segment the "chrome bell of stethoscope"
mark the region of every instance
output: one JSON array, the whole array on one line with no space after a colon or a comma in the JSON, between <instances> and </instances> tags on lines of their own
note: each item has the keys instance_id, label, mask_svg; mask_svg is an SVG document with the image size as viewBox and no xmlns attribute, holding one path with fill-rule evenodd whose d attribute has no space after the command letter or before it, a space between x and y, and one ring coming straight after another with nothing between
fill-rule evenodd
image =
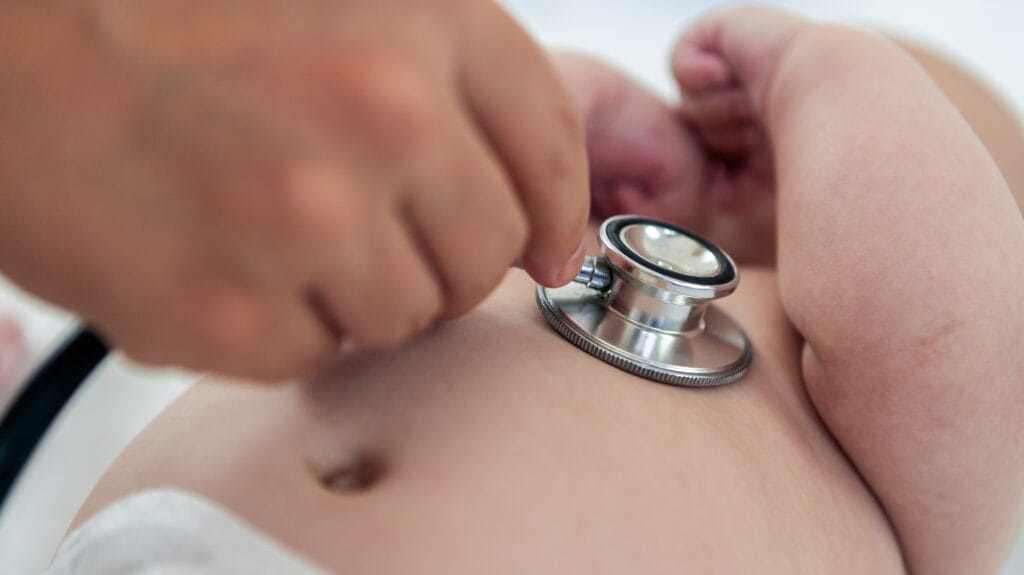
<instances>
[{"instance_id":1,"label":"chrome bell of stethoscope","mask_svg":"<svg viewBox=\"0 0 1024 575\"><path fill-rule=\"evenodd\" d=\"M584 351L610 364L641 377L664 383L683 386L716 386L737 380L746 373L752 358L751 344L739 324L710 302L732 293L739 282L738 270L729 256L710 242L692 233L656 220L634 216L616 216L606 220L599 230L602 256L588 256L574 282L559 288L536 287L536 298L542 314L558 333Z\"/></svg>"}]
</instances>

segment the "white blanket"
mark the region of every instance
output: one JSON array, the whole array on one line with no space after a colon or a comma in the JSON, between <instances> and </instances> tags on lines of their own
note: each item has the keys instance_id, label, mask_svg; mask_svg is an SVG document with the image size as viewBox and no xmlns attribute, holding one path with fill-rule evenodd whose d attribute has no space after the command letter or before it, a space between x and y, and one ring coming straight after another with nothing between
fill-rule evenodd
<instances>
[{"instance_id":1,"label":"white blanket","mask_svg":"<svg viewBox=\"0 0 1024 575\"><path fill-rule=\"evenodd\" d=\"M149 575L158 574L193 575L200 574L247 575L276 574L319 575L323 572L222 508L197 496L173 489L160 489L139 493L113 503L76 530L60 547L48 573L52 575Z\"/></svg>"}]
</instances>

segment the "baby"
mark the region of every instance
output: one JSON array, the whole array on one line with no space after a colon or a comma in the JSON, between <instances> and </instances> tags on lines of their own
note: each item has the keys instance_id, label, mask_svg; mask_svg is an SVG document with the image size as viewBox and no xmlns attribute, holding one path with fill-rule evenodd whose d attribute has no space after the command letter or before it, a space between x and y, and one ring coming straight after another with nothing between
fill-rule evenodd
<instances>
[{"instance_id":1,"label":"baby","mask_svg":"<svg viewBox=\"0 0 1024 575\"><path fill-rule=\"evenodd\" d=\"M659 218L715 238L734 258L746 262L771 263L774 253L774 224L773 165L770 150L743 91L735 88L721 94L710 110L699 109L699 98L687 98L680 109L674 109L605 63L582 54L556 53L552 57L583 119L591 170L592 216L599 219L618 214L635 214ZM700 130L717 125L719 129Z\"/></svg>"},{"instance_id":2,"label":"baby","mask_svg":"<svg viewBox=\"0 0 1024 575\"><path fill-rule=\"evenodd\" d=\"M678 41L671 64L684 99L676 112L604 64L574 55L561 55L556 60L585 120L591 163L593 207L600 216L629 212L662 218L708 234L748 261L766 261L776 233L781 246L778 268L784 307L806 342L803 355L804 380L819 414L886 510L913 573L982 572L997 564L1021 519L1024 412L1024 322L1020 295L1024 293L1022 221L1004 181L971 131L924 75L884 40L837 27L813 25L784 13L752 7L720 12L700 22ZM772 212L776 194L779 202L778 230L766 235L763 214ZM745 226L721 228L724 213L746 219ZM995 293L972 287L983 278L999 285Z\"/></svg>"},{"instance_id":3,"label":"baby","mask_svg":"<svg viewBox=\"0 0 1024 575\"><path fill-rule=\"evenodd\" d=\"M756 353L744 380L715 390L680 389L643 381L582 354L549 330L534 307L530 280L514 270L480 309L394 352L346 360L314 382L272 388L211 382L196 386L140 435L99 483L75 521L84 521L109 504L105 526L130 520L122 498L149 488L171 486L205 498L323 568L343 573L879 573L974 574L995 572L1013 543L1024 509L1024 223L1001 171L954 105L905 51L883 38L762 8L735 8L696 21L675 47L672 66L685 98L674 112L612 70L574 55L557 58L587 126L596 214L643 213L702 231L740 257L744 281L722 307L745 326ZM90 539L90 521L55 565L71 566ZM203 535L184 527L174 534L201 546ZM138 522L161 516L150 508Z\"/></svg>"}]
</instances>

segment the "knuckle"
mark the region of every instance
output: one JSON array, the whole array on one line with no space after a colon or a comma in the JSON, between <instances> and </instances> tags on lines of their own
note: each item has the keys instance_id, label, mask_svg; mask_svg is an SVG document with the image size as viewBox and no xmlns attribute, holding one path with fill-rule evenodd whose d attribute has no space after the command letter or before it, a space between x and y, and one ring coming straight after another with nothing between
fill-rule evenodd
<instances>
[{"instance_id":1,"label":"knuckle","mask_svg":"<svg viewBox=\"0 0 1024 575\"><path fill-rule=\"evenodd\" d=\"M429 75L428 68L420 65L412 58L397 54L378 54L369 54L352 78L350 92L346 95L352 108L354 124L362 129L367 140L387 153L405 155L430 143L438 132L438 105L434 81ZM369 78L364 71L369 68L375 71Z\"/></svg>"},{"instance_id":2,"label":"knuckle","mask_svg":"<svg viewBox=\"0 0 1024 575\"><path fill-rule=\"evenodd\" d=\"M455 317L463 315L471 310L484 299L499 282L507 270L507 263L503 264L499 262L492 261L481 263L465 274L458 283L451 286L446 299L444 317Z\"/></svg>"},{"instance_id":3,"label":"knuckle","mask_svg":"<svg viewBox=\"0 0 1024 575\"><path fill-rule=\"evenodd\" d=\"M281 168L280 185L276 186L272 216L275 221L274 228L284 237L304 241L303 245L333 242L339 233L352 229L365 219L365 194L354 193L358 186L351 175L331 165L316 163L295 163Z\"/></svg>"}]
</instances>

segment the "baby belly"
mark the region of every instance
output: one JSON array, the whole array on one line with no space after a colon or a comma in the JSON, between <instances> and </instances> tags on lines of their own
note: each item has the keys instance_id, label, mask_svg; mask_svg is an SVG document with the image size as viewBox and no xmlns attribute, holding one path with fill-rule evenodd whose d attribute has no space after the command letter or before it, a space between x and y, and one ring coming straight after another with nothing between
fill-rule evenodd
<instances>
[{"instance_id":1,"label":"baby belly","mask_svg":"<svg viewBox=\"0 0 1024 575\"><path fill-rule=\"evenodd\" d=\"M93 493L83 515L116 498L150 485L178 485L221 502L260 528L329 569L342 573L458 573L901 572L899 553L882 512L818 420L799 382L799 342L781 314L771 273L747 272L738 292L726 301L727 311L742 322L756 346L751 372L738 383L715 389L675 388L638 379L588 356L549 330L534 308L531 283L513 271L495 295L470 316L448 324L399 351L345 361L312 383L272 388L225 384L200 385L167 411L123 455Z\"/></svg>"}]
</instances>

